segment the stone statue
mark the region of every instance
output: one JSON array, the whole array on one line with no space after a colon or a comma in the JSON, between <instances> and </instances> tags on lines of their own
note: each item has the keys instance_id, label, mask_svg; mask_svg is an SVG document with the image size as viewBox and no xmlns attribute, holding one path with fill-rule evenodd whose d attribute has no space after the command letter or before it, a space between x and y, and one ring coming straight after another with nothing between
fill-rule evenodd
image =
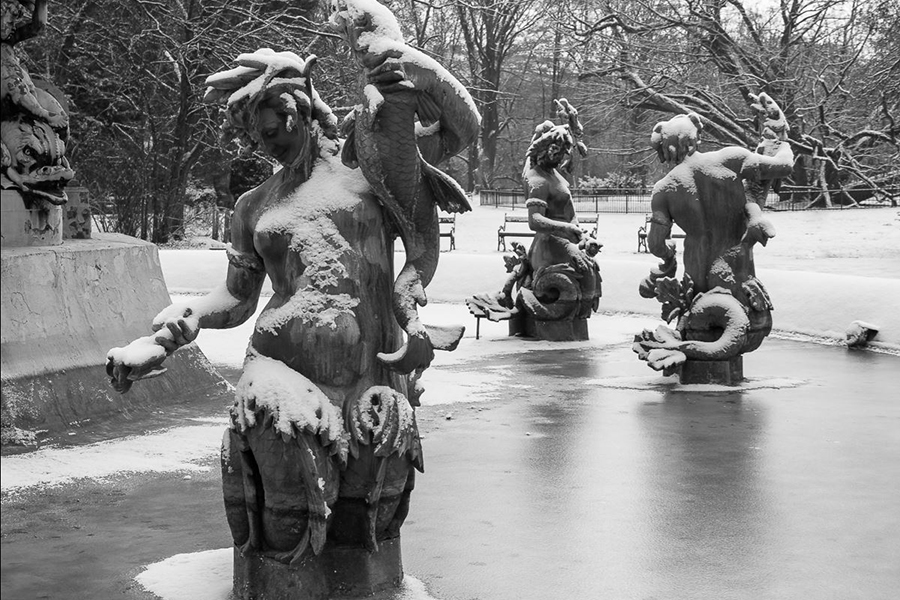
<instances>
[{"instance_id":1,"label":"stone statue","mask_svg":"<svg viewBox=\"0 0 900 600\"><path fill-rule=\"evenodd\" d=\"M596 240L587 236L579 225L568 183L564 171L577 144L572 130L582 131L573 107L564 99L557 103L568 123L558 126L547 120L537 126L528 150L523 175L528 191L528 222L535 235L526 257L514 245L515 257L505 259L510 276L500 295L479 295L466 300L471 313L497 320L510 319L510 335L522 334L529 337L559 341L588 339L587 320L598 307L601 294L601 280L595 258L602 245ZM517 298L512 297L513 288L518 290ZM509 309L505 314L497 306Z\"/></svg>"},{"instance_id":2,"label":"stone statue","mask_svg":"<svg viewBox=\"0 0 900 600\"><path fill-rule=\"evenodd\" d=\"M430 229L434 206L453 185L416 154L415 119L429 124L438 144L450 153L473 141L479 118L467 94L447 96L431 87L421 62L410 68L399 51L365 58L366 94L381 102L356 111L353 140L344 142L343 162L359 162L359 171L342 164L337 119L315 90L309 73L316 58L264 49L237 57L237 67L209 76L206 101L226 103L224 133L246 147L260 148L284 167L237 201L225 286L203 298L168 307L154 319L155 334L110 351L107 370L115 387L125 392L135 380L162 374L167 355L195 339L201 329L234 327L254 314L265 276L271 279L274 294L256 322L231 413L232 424L223 441L222 472L226 511L236 548L235 592L237 597L283 597L319 597L338 590L368 594L402 580L398 532L408 512L415 470L422 470L422 454L413 407L422 391L416 383L434 348L452 348L458 340L430 338L415 313L415 301L424 304L424 288L436 267L439 239ZM397 24L389 10L355 14L360 8L350 1L335 10L331 20L353 35L352 23L364 22L382 31ZM393 236L400 234L410 255L397 283L393 283ZM406 106L412 89L428 107L420 112ZM382 178L373 186L369 169L380 172ZM408 350L404 350L402 325L409 330ZM362 31L353 49L364 54ZM404 162L395 163L387 153L403 153ZM438 75L450 86L452 77L442 69Z\"/></svg>"},{"instance_id":3,"label":"stone statue","mask_svg":"<svg viewBox=\"0 0 900 600\"><path fill-rule=\"evenodd\" d=\"M698 152L702 122L697 114L680 115L655 125L650 141L660 160L673 168L655 185L651 202L652 214L648 239L648 250L663 261L639 286L642 297L657 298L662 304L662 316L668 323L677 318L676 330L663 327L636 336L634 350L653 368L669 375L680 371L682 382L713 382L733 384L743 379L740 355L757 349L772 327L770 298L754 273L753 246L757 243L765 244L775 233L773 225L762 216L762 206L771 181L791 174L794 159L787 137L788 126L780 107L763 92L753 99L761 124L762 138L756 152L740 147L727 147L711 152ZM669 238L673 223L684 229L684 274L680 283L676 278L677 264L675 247Z\"/></svg>"},{"instance_id":4,"label":"stone statue","mask_svg":"<svg viewBox=\"0 0 900 600\"><path fill-rule=\"evenodd\" d=\"M64 187L74 176L65 155L68 132L68 116L58 100L48 91L37 86L19 61L14 48L15 44L35 36L43 29L47 21L47 0L29 2L18 0L3 0L0 5L0 105L2 109L2 121L0 125L0 148L2 152L2 189L19 191L27 209L63 204L67 201Z\"/></svg>"}]
</instances>

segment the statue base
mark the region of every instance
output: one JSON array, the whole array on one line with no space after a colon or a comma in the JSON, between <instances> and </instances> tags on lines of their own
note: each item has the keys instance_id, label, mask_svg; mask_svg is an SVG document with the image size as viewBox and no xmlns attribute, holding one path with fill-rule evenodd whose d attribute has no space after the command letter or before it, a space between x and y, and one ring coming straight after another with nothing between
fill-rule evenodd
<instances>
[{"instance_id":1,"label":"statue base","mask_svg":"<svg viewBox=\"0 0 900 600\"><path fill-rule=\"evenodd\" d=\"M728 360L713 361L688 360L681 366L680 377L680 384L714 384L732 386L740 385L744 378L743 373L743 356L739 355Z\"/></svg>"},{"instance_id":2,"label":"statue base","mask_svg":"<svg viewBox=\"0 0 900 600\"><path fill-rule=\"evenodd\" d=\"M589 339L588 323L587 319L560 320L554 321L543 321L536 319L529 315L521 313L509 320L509 335L526 337L546 341L585 341Z\"/></svg>"},{"instance_id":3,"label":"statue base","mask_svg":"<svg viewBox=\"0 0 900 600\"><path fill-rule=\"evenodd\" d=\"M370 552L363 547L333 546L327 544L319 556L309 556L296 565L288 565L261 555L243 556L238 548L234 548L234 598L241 600L325 600L336 597L363 598L385 590L397 588L401 585L403 577L400 537L380 542L377 552Z\"/></svg>"},{"instance_id":4,"label":"statue base","mask_svg":"<svg viewBox=\"0 0 900 600\"><path fill-rule=\"evenodd\" d=\"M0 244L4 247L56 246L63 243L63 206L47 204L38 208L27 209L19 191L3 189L0 195L0 212L2 210Z\"/></svg>"}]
</instances>

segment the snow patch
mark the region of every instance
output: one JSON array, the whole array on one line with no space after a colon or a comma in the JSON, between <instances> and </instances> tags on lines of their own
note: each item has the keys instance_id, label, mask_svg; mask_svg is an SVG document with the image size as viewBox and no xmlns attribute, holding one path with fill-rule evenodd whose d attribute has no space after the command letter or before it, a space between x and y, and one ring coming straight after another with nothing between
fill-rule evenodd
<instances>
[{"instance_id":1,"label":"snow patch","mask_svg":"<svg viewBox=\"0 0 900 600\"><path fill-rule=\"evenodd\" d=\"M208 472L210 467L201 463L218 456L222 431L222 425L196 425L170 429L144 435L128 436L118 439L81 446L61 448L49 447L25 454L4 457L0 465L3 492L16 493L35 486L54 486L68 484L80 479L99 481L125 473L172 472Z\"/></svg>"},{"instance_id":2,"label":"snow patch","mask_svg":"<svg viewBox=\"0 0 900 600\"><path fill-rule=\"evenodd\" d=\"M150 565L134 579L147 590L163 600L230 600L233 584L233 547L192 553L178 554L156 563Z\"/></svg>"},{"instance_id":3,"label":"snow patch","mask_svg":"<svg viewBox=\"0 0 900 600\"><path fill-rule=\"evenodd\" d=\"M258 233L273 233L290 235L290 248L299 254L305 268L303 277L308 283L300 289L282 306L265 311L257 321L256 330L276 333L282 325L294 319L317 326L337 327L336 320L340 314L351 315L359 300L345 293L334 293L330 290L349 274L341 259L352 250L350 245L339 231L331 216L335 212L353 210L361 201L361 196L367 189L363 179L341 165L337 157L327 156L317 161L310 178L261 217L256 228Z\"/></svg>"},{"instance_id":4,"label":"snow patch","mask_svg":"<svg viewBox=\"0 0 900 600\"><path fill-rule=\"evenodd\" d=\"M332 441L340 441L344 430L342 418L339 411L322 391L308 379L281 362L262 355L251 348L248 352L242 375L237 386L235 403L232 413L238 427L243 430L256 425L258 412L265 410L274 417L274 428L283 434L294 436L294 426L299 430L315 434L324 433L326 438Z\"/></svg>"},{"instance_id":5,"label":"snow patch","mask_svg":"<svg viewBox=\"0 0 900 600\"><path fill-rule=\"evenodd\" d=\"M233 547L190 553L177 554L159 562L148 565L135 579L146 591L156 595L161 600L231 600L233 580ZM398 589L391 594L391 600L438 600L429 594L423 582L407 574Z\"/></svg>"}]
</instances>

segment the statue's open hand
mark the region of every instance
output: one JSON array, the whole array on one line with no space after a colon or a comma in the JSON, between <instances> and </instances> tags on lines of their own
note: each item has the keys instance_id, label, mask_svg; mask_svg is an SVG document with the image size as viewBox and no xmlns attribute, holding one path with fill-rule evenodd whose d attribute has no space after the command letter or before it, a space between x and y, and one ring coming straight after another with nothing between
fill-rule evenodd
<instances>
[{"instance_id":1,"label":"statue's open hand","mask_svg":"<svg viewBox=\"0 0 900 600\"><path fill-rule=\"evenodd\" d=\"M125 393L130 389L134 381L159 376L167 370L161 365L169 353L155 341L157 336L145 336L134 341L124 347L112 348L107 355L106 373L110 376L113 388L120 393Z\"/></svg>"},{"instance_id":2,"label":"statue's open hand","mask_svg":"<svg viewBox=\"0 0 900 600\"><path fill-rule=\"evenodd\" d=\"M588 272L592 270L593 266L593 259L576 243L570 243L568 246L569 255L572 266L579 272Z\"/></svg>"}]
</instances>

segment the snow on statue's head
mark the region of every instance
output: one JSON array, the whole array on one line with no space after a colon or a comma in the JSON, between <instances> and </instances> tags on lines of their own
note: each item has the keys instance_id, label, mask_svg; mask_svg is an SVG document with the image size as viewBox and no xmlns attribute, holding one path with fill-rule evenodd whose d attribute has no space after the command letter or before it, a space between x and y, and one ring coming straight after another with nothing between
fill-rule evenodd
<instances>
[{"instance_id":1,"label":"snow on statue's head","mask_svg":"<svg viewBox=\"0 0 900 600\"><path fill-rule=\"evenodd\" d=\"M700 135L703 126L700 118L697 113L692 112L687 114L678 115L668 120L657 123L652 130L651 139L651 146L657 152L660 162L668 164L677 164L696 151L700 141Z\"/></svg>"},{"instance_id":2,"label":"snow on statue's head","mask_svg":"<svg viewBox=\"0 0 900 600\"><path fill-rule=\"evenodd\" d=\"M312 85L310 71L317 58L313 54L305 60L292 52L276 52L266 47L252 53L240 54L236 60L238 66L209 76L205 82L209 86L203 101L210 103L224 103L224 120L221 127L223 142L235 140L244 155L255 150L261 145L258 123L261 108L271 108L284 119L288 132L300 127L315 138L317 152L337 153L337 119L328 105L324 103Z\"/></svg>"},{"instance_id":3,"label":"snow on statue's head","mask_svg":"<svg viewBox=\"0 0 900 600\"><path fill-rule=\"evenodd\" d=\"M574 147L574 139L567 125L555 125L549 120L539 124L536 128L530 145L526 153L527 159L526 167L539 165L545 168L557 168L564 165L568 160Z\"/></svg>"}]
</instances>

